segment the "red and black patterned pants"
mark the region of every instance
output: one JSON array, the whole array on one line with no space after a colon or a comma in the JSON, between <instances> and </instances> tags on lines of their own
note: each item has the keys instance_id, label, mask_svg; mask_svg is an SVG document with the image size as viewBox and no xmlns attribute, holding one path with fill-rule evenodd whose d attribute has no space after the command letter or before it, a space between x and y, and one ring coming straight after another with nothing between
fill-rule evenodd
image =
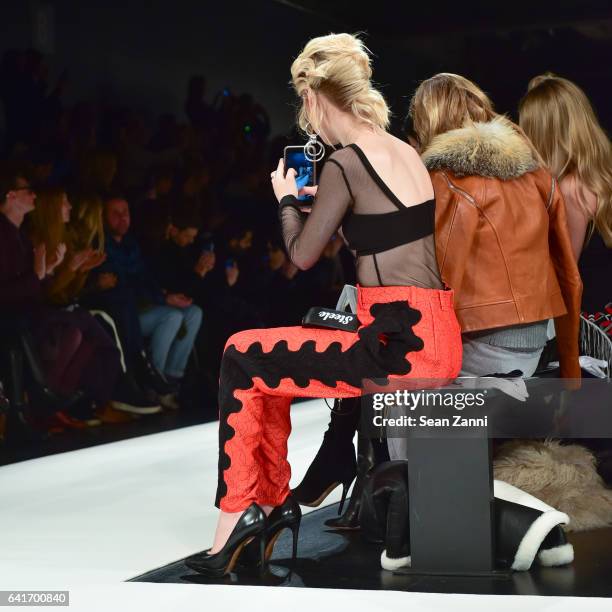
<instances>
[{"instance_id":1,"label":"red and black patterned pants","mask_svg":"<svg viewBox=\"0 0 612 612\"><path fill-rule=\"evenodd\" d=\"M289 494L290 466L287 460L287 441L291 430L290 405L294 397L329 398L360 397L363 379L451 379L457 376L461 367L462 354L460 328L454 313L452 292L411 287L358 287L358 315L361 325L357 333L328 329L293 327L246 330L233 335L227 341L221 366L220 385L219 472L216 506L227 512L240 512L252 504L279 506Z\"/></svg>"}]
</instances>

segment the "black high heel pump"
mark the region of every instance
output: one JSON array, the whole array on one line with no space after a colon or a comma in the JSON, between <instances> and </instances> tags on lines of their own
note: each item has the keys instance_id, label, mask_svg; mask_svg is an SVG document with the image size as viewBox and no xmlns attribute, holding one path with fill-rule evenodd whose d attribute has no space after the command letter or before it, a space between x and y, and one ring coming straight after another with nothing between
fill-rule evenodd
<instances>
[{"instance_id":1,"label":"black high heel pump","mask_svg":"<svg viewBox=\"0 0 612 612\"><path fill-rule=\"evenodd\" d=\"M267 517L266 538L266 545L264 555L264 563L268 562L273 553L274 547L283 530L287 528L291 530L293 539L292 544L292 551L291 566L294 567L297 556L299 530L302 514L300 507L296 500L290 494L281 505L274 508ZM245 551L240 560L239 564L250 567L260 565L261 559L253 541L246 547Z\"/></svg>"},{"instance_id":2,"label":"black high heel pump","mask_svg":"<svg viewBox=\"0 0 612 612\"><path fill-rule=\"evenodd\" d=\"M291 564L294 565L297 557L297 552L300 522L302 517L302 513L299 505L292 495L289 495L283 503L283 504L274 508L268 517L268 526L266 530L266 534L267 544L265 552L265 563L269 560L273 552L274 546L283 529L287 528L291 530L293 539L292 544L292 555Z\"/></svg>"},{"instance_id":3,"label":"black high heel pump","mask_svg":"<svg viewBox=\"0 0 612 612\"><path fill-rule=\"evenodd\" d=\"M265 568L266 534L267 520L265 514L259 505L252 503L241 516L229 537L226 543L220 551L214 554L201 553L186 560L185 564L191 569L206 576L218 578L231 573L244 547L254 541L258 541L260 564L263 572Z\"/></svg>"}]
</instances>

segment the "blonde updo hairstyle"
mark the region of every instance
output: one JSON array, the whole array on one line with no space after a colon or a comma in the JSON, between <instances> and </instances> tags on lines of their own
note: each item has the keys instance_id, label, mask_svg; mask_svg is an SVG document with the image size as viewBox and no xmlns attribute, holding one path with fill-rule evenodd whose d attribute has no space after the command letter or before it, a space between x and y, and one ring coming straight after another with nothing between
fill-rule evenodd
<instances>
[{"instance_id":1,"label":"blonde updo hairstyle","mask_svg":"<svg viewBox=\"0 0 612 612\"><path fill-rule=\"evenodd\" d=\"M315 116L309 116L305 98L311 92L316 95L321 94L342 111L349 112L356 118L376 128L386 129L389 124L389 108L381 93L371 83L372 70L369 52L361 40L356 36L344 33L318 37L309 41L291 66L292 83L295 90L302 100L297 119L299 127L306 133L313 130L319 134L323 118L320 104L316 104L317 112L309 113Z\"/></svg>"}]
</instances>

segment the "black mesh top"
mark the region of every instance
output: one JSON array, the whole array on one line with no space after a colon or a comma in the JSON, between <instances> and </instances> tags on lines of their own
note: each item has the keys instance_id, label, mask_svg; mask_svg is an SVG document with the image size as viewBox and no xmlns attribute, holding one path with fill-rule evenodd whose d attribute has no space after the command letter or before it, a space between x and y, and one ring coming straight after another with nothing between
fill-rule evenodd
<instances>
[{"instance_id":1,"label":"black mesh top","mask_svg":"<svg viewBox=\"0 0 612 612\"><path fill-rule=\"evenodd\" d=\"M292 196L285 196L280 203L279 211L284 241L291 260L300 268L308 268L316 262L333 234L339 231L356 258L357 276L358 283L363 286L415 286L438 289L443 287L436 260L434 239L435 201L402 203L378 175L361 149L353 144L334 152L324 165L310 215L299 210L300 201Z\"/></svg>"}]
</instances>

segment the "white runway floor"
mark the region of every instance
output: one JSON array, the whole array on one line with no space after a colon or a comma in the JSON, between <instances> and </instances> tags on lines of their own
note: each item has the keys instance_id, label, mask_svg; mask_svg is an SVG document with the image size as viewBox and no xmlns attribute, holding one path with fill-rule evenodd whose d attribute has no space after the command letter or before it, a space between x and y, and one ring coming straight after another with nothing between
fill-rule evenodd
<instances>
[{"instance_id":1,"label":"white runway floor","mask_svg":"<svg viewBox=\"0 0 612 612\"><path fill-rule=\"evenodd\" d=\"M243 610L247 612L272 609L311 610L407 610L411 612L451 610L506 612L521 607L522 612L538 611L611 610L611 600L591 598L564 598L446 595L392 592L170 584L124 583L128 579L206 548L211 542L217 512L213 505L217 471L217 424L210 423L0 467L0 589L71 590L71 610L137 611ZM330 414L322 399L294 405L292 412L294 431L290 439L290 460L293 467L292 485L298 483L320 443ZM339 499L339 489L328 500L333 503Z\"/></svg>"}]
</instances>

